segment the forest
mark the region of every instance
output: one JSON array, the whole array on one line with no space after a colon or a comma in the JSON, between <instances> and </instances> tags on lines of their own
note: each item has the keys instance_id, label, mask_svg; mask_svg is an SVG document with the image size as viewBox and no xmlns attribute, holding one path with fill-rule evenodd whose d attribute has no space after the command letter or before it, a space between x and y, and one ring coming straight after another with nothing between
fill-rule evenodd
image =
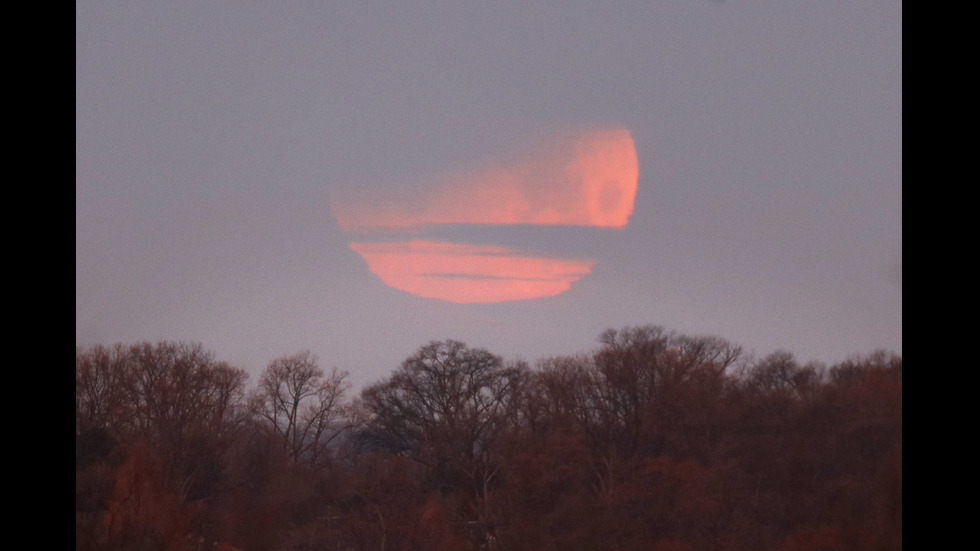
<instances>
[{"instance_id":1,"label":"forest","mask_svg":"<svg viewBox=\"0 0 980 551\"><path fill-rule=\"evenodd\" d=\"M877 350L830 366L815 362L802 364L784 350L756 359L722 338L683 335L655 325L606 330L590 353L539 359L531 364L451 340L426 343L384 378L354 393L347 376L307 351L272 360L255 380L196 343L164 342L76 347L76 550L261 551L541 551L889 550L902 548L902 357Z\"/></svg>"}]
</instances>

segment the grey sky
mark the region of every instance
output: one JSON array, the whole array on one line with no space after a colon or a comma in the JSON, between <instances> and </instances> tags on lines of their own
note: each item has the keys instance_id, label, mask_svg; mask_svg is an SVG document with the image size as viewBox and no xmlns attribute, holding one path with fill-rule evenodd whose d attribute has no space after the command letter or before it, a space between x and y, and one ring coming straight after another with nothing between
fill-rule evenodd
<instances>
[{"instance_id":1,"label":"grey sky","mask_svg":"<svg viewBox=\"0 0 980 551\"><path fill-rule=\"evenodd\" d=\"M678 0L631 2L105 2L76 2L76 345L182 338L201 342L223 359L257 374L274 357L310 348L325 366L350 370L357 385L379 380L428 340L454 338L511 357L536 358L591 349L604 328L653 323L686 333L719 335L761 356L785 348L802 360L833 362L855 353L902 348L902 2L895 1L812 0L703 2ZM582 126L619 126L632 132L641 169L634 213L626 229L544 228L519 237L599 260L593 272L559 296L531 301L465 305L423 299L387 287L369 271L331 215L331 198L351 192L412 192L428 177L467 169L489 159L510 157L549 133Z\"/></svg>"}]
</instances>

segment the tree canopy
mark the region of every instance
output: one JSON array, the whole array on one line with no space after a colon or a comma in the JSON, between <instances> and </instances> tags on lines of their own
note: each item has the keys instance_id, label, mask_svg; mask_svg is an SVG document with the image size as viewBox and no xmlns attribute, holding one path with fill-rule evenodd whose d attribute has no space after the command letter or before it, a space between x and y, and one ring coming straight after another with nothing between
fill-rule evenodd
<instances>
[{"instance_id":1,"label":"tree canopy","mask_svg":"<svg viewBox=\"0 0 980 551\"><path fill-rule=\"evenodd\" d=\"M76 348L76 549L232 550L516 550L563 549L747 550L902 549L902 358L879 350L829 366L814 362L800 364L790 352L777 351L756 360L719 337L682 335L654 325L604 331L592 352L540 359L532 366L451 339L421 345L384 379L353 394L345 372L325 367L308 351L273 358L251 387L245 372L218 360L198 343L166 342Z\"/></svg>"}]
</instances>

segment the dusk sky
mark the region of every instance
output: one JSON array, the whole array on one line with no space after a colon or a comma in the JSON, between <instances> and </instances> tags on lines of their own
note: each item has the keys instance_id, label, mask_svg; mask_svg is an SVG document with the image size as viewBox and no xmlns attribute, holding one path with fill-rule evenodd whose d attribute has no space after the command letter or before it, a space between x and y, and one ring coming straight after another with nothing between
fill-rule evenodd
<instances>
[{"instance_id":1,"label":"dusk sky","mask_svg":"<svg viewBox=\"0 0 980 551\"><path fill-rule=\"evenodd\" d=\"M76 2L76 346L176 339L199 342L223 360L257 375L272 358L305 350L318 354L322 367L348 370L356 388L381 379L428 341L453 338L515 360L591 351L604 329L653 323L688 335L719 335L758 357L780 350L827 364L879 349L902 352L902 3L898 1L810 0L470 2L441 0L422 2Z\"/></svg>"}]
</instances>

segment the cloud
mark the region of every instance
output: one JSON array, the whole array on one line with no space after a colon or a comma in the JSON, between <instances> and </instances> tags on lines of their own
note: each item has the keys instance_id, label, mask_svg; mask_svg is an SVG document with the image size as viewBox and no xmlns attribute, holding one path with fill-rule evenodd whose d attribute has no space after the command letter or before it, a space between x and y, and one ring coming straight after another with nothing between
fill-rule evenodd
<instances>
[{"instance_id":1,"label":"cloud","mask_svg":"<svg viewBox=\"0 0 980 551\"><path fill-rule=\"evenodd\" d=\"M626 225L633 210L638 178L638 165L634 142L628 130L621 129L581 131L556 138L554 143L529 154L523 160L491 163L479 169L455 173L436 179L426 187L430 190L411 200L376 200L334 205L334 215L343 229L409 228L439 224L500 224L565 225L621 228Z\"/></svg>"},{"instance_id":2,"label":"cloud","mask_svg":"<svg viewBox=\"0 0 980 551\"><path fill-rule=\"evenodd\" d=\"M381 278L388 286L405 291L417 296L461 303L487 303L553 296L566 291L572 283L591 272L595 262L590 260L574 260L525 255L506 247L473 245L421 240L403 242L354 242L349 246L364 258L370 270Z\"/></svg>"}]
</instances>

